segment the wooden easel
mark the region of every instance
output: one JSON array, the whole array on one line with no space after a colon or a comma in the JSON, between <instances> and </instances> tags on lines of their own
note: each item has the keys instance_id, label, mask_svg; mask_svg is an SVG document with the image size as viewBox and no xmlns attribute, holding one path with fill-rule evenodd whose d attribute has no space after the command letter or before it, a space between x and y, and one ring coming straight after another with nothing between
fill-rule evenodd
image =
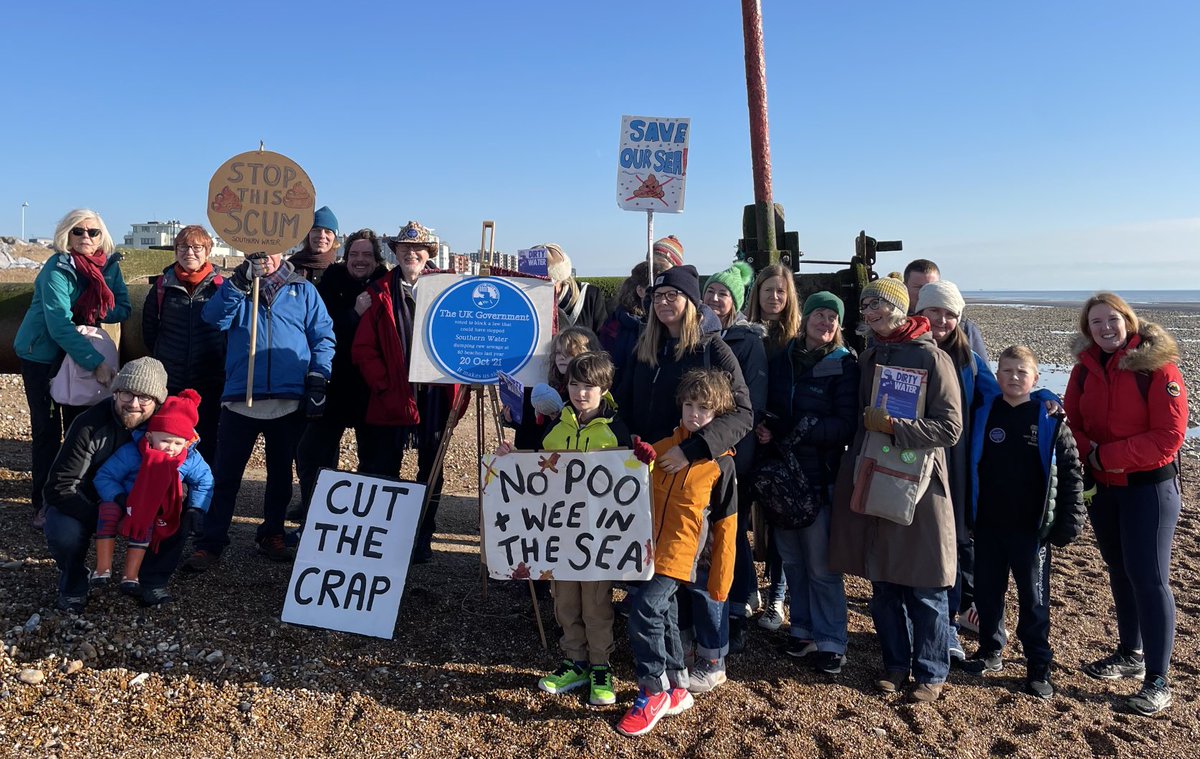
<instances>
[{"instance_id":1,"label":"wooden easel","mask_svg":"<svg viewBox=\"0 0 1200 759\"><path fill-rule=\"evenodd\" d=\"M476 421L475 430L477 461L482 462L485 456L484 446L486 434L485 409L484 396L487 395L497 439L504 439L500 419L500 406L496 385L472 384L468 393L463 393L456 398L441 439L427 487L419 524L423 522L435 485L441 476L444 458L454 429L465 414L470 395L475 394ZM495 222L484 220L481 239L479 277L491 276L490 271L494 253ZM483 489L482 476L477 469L477 509L480 540L480 576L482 597L486 599L488 575L485 553L482 544L484 532L482 494ZM540 639L544 650L548 650L548 643L533 580L527 580Z\"/></svg>"}]
</instances>

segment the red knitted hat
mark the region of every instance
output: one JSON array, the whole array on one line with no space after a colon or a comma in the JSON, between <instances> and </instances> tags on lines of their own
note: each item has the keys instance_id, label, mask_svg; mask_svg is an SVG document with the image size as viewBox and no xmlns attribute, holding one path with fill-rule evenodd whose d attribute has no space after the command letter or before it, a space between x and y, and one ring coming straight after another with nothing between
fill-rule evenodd
<instances>
[{"instance_id":1,"label":"red knitted hat","mask_svg":"<svg viewBox=\"0 0 1200 759\"><path fill-rule=\"evenodd\" d=\"M194 389L185 389L176 396L168 397L162 405L159 411L152 416L147 425L147 432L162 432L189 440L196 438L195 427L198 421L198 406L201 400L200 396Z\"/></svg>"},{"instance_id":2,"label":"red knitted hat","mask_svg":"<svg viewBox=\"0 0 1200 759\"><path fill-rule=\"evenodd\" d=\"M656 241L653 246L653 253L664 255L676 266L683 266L683 247L681 242L673 234Z\"/></svg>"}]
</instances>

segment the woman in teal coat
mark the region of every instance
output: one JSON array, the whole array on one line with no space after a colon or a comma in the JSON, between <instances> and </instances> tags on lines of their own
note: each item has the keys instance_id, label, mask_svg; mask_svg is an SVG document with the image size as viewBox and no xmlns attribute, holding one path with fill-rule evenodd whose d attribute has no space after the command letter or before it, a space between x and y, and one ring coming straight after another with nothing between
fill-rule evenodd
<instances>
[{"instance_id":1,"label":"woman in teal coat","mask_svg":"<svg viewBox=\"0 0 1200 759\"><path fill-rule=\"evenodd\" d=\"M67 354L83 369L94 371L97 380L106 386L115 377L118 367L109 365L91 343L76 330L77 326L122 322L131 315L131 305L112 239L99 214L88 209L76 209L64 216L57 226L54 239L55 254L46 261L35 281L32 302L16 334L14 350L21 362L23 382L30 413L32 444L32 501L34 508L33 526L40 528L44 522L42 492L49 470L60 447L64 430L82 409L77 407L61 407L50 397L50 382Z\"/></svg>"}]
</instances>

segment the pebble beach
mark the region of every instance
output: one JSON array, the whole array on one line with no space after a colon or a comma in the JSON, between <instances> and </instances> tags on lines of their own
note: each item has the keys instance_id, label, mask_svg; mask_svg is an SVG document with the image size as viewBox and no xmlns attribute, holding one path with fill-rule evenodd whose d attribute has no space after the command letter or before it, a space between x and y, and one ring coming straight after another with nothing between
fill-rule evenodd
<instances>
[{"instance_id":1,"label":"pebble beach","mask_svg":"<svg viewBox=\"0 0 1200 759\"><path fill-rule=\"evenodd\" d=\"M412 567L392 641L287 625L279 620L291 568L255 555L252 539L264 483L260 449L248 471L231 534L233 544L215 571L174 579L175 604L144 610L116 592L97 592L83 616L54 611L55 568L41 536L29 528L28 419L18 375L0 375L0 511L9 527L0 536L0 756L324 757L735 756L775 756L1191 756L1200 728L1200 636L1190 623L1200 611L1200 520L1195 519L1200 475L1194 450L1184 457L1184 512L1176 535L1173 582L1180 614L1174 661L1175 703L1160 719L1146 719L1127 713L1122 702L1137 686L1090 681L1077 668L1107 649L1116 633L1105 571L1089 528L1079 542L1055 554L1052 582L1056 696L1046 703L1021 694L1024 663L1019 647L1007 650L1005 671L984 681L955 671L941 701L920 706L876 694L873 683L880 657L867 607L869 584L849 578L850 640L849 662L839 677L816 676L779 654L786 633L752 629L747 652L729 658L729 682L640 740L623 739L612 728L635 692L623 620L616 621L618 707L596 708L573 696L551 696L535 689L536 678L556 664L552 603L537 602L552 650L542 649L526 583L481 581L474 480L478 460L471 415L459 426L446 463L447 491L431 563ZM980 325L993 357L1009 343L1026 343L1049 365L1068 366L1076 309L1070 307L970 304L966 314ZM1184 375L1194 393L1200 373L1192 347L1200 336L1200 312L1179 310L1138 310L1180 339ZM343 440L341 469L355 467L351 437Z\"/></svg>"}]
</instances>

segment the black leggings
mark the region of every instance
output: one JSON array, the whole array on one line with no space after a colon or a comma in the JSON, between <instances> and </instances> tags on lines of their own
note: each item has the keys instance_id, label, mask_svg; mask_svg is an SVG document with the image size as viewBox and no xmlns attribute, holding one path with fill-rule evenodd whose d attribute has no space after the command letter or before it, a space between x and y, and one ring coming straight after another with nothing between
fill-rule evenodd
<instances>
[{"instance_id":1,"label":"black leggings","mask_svg":"<svg viewBox=\"0 0 1200 759\"><path fill-rule=\"evenodd\" d=\"M1161 483L1118 487L1099 486L1089 509L1089 515L1101 554L1107 564L1116 612L1120 646L1126 651L1144 650L1147 676L1167 675L1174 639L1176 616L1174 597L1169 585L1169 572L1173 538L1181 507L1181 495L1178 477Z\"/></svg>"}]
</instances>

